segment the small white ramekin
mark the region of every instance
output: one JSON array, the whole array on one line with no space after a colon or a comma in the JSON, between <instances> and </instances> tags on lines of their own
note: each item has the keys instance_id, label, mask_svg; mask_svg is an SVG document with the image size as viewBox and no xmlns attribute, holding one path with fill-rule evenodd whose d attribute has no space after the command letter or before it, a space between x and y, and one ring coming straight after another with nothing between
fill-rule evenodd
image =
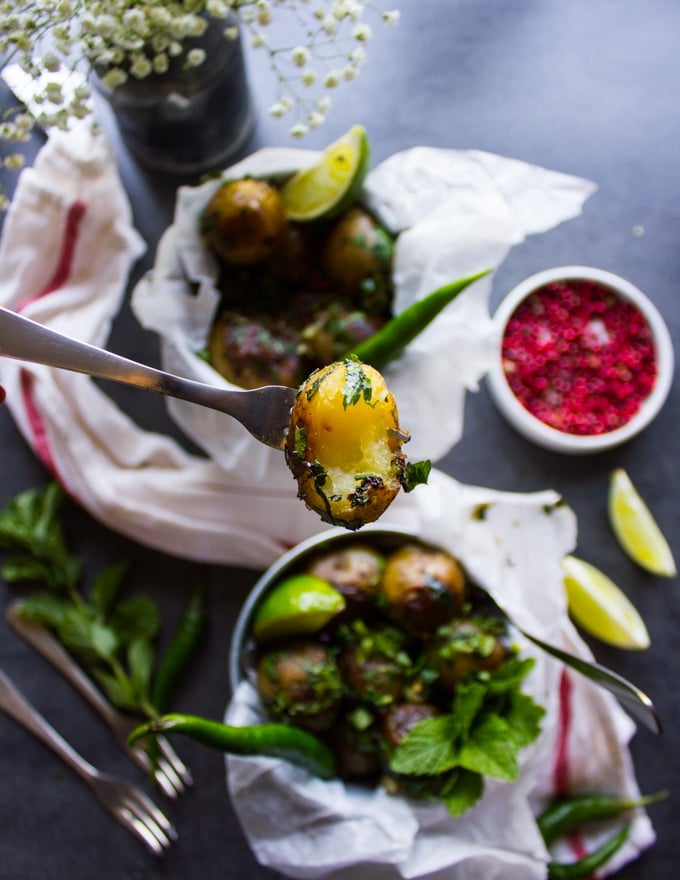
<instances>
[{"instance_id":1,"label":"small white ramekin","mask_svg":"<svg viewBox=\"0 0 680 880\"><path fill-rule=\"evenodd\" d=\"M511 426L527 439L551 451L575 455L595 453L616 447L640 433L658 414L670 391L674 369L674 354L670 334L661 315L649 298L630 282L608 271L582 266L563 266L543 271L531 276L512 289L501 302L494 316L498 341L498 353L487 376L488 389L498 409ZM536 290L550 282L569 279L580 280L592 280L611 288L622 299L629 300L642 312L652 332L655 346L658 373L653 389L634 416L620 428L599 435L580 435L570 434L549 426L533 415L523 406L511 389L506 377L502 361L501 345L507 323L521 302Z\"/></svg>"}]
</instances>

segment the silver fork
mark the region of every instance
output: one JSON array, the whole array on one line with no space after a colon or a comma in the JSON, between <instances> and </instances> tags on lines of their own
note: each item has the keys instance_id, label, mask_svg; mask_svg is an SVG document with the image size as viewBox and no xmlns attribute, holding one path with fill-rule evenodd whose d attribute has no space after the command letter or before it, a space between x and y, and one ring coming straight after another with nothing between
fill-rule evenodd
<instances>
[{"instance_id":1,"label":"silver fork","mask_svg":"<svg viewBox=\"0 0 680 880\"><path fill-rule=\"evenodd\" d=\"M154 391L223 412L239 421L256 439L276 449L283 449L288 431L296 390L283 386L265 386L259 389L234 391L186 379L139 363L59 333L5 308L0 308L0 355L77 372Z\"/></svg>"},{"instance_id":2,"label":"silver fork","mask_svg":"<svg viewBox=\"0 0 680 880\"><path fill-rule=\"evenodd\" d=\"M177 837L177 833L169 820L145 793L130 783L98 770L73 749L20 692L7 676L0 669L0 708L49 747L89 785L102 805L125 827L139 838L154 855L161 855Z\"/></svg>"},{"instance_id":3,"label":"silver fork","mask_svg":"<svg viewBox=\"0 0 680 880\"><path fill-rule=\"evenodd\" d=\"M141 769L150 774L165 795L174 798L193 783L191 773L165 737L159 735L156 739L158 753L153 762L141 744L129 745L128 738L131 731L139 724L139 720L124 714L110 704L50 631L40 623L21 616L17 611L18 599L7 604L6 617L12 629L33 647L58 670L80 693L102 717L109 726L122 749Z\"/></svg>"}]
</instances>

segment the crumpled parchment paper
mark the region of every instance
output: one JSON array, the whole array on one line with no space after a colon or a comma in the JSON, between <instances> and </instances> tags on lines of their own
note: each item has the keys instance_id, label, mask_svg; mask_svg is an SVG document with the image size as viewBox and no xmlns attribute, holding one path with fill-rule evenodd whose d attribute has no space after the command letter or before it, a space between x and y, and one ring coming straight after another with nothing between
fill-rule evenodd
<instances>
[{"instance_id":1,"label":"crumpled parchment paper","mask_svg":"<svg viewBox=\"0 0 680 880\"><path fill-rule=\"evenodd\" d=\"M523 654L537 661L523 689L547 709L539 739L521 753L521 773L516 784L487 780L484 798L462 817L453 819L443 806L419 803L335 780L326 783L281 760L227 756L227 775L233 805L254 853L262 863L294 878L342 880L359 876L364 880L491 880L538 880L545 877L548 858L571 862L576 856L565 841L549 856L533 819L555 792L610 792L635 796L638 792L627 745L635 726L611 696L517 636ZM418 497L416 534L448 549L460 558L475 581L485 588L524 630L588 659L591 654L567 618L559 560L574 547L576 523L572 512L551 492L517 495L461 485L439 473L426 494ZM226 722L241 725L264 720L253 685L244 680L239 686L226 713ZM627 844L600 875L611 873L655 840L649 818L641 811L636 815ZM613 832L611 827L581 841L591 849ZM484 518L473 515L484 504Z\"/></svg>"},{"instance_id":2,"label":"crumpled parchment paper","mask_svg":"<svg viewBox=\"0 0 680 880\"><path fill-rule=\"evenodd\" d=\"M496 269L512 247L530 234L545 231L578 214L595 187L589 181L479 151L461 151L418 147L392 156L368 172L362 200L397 238L394 257L395 313L450 281L487 269ZM214 313L219 303L218 263L201 241L198 222L201 211L222 180L250 175L280 180L318 160L318 152L265 147L226 171L221 179L178 190L174 220L160 244L153 270L136 286L131 307L144 326L161 334L164 368L201 381L235 388L195 353L205 348ZM497 342L488 307L492 279L489 275L466 290L382 372L398 402L401 424L413 432L407 451L409 458L439 460L461 437L465 392L476 389L492 360ZM246 471L252 480L266 480L269 485L288 485L288 475L277 453L244 436L240 426L181 401L168 400L168 410L178 425L232 475Z\"/></svg>"}]
</instances>

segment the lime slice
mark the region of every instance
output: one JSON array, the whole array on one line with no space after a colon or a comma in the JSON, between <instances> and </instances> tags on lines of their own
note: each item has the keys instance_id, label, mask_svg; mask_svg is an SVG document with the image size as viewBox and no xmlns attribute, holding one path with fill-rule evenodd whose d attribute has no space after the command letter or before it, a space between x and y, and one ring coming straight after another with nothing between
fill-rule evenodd
<instances>
[{"instance_id":1,"label":"lime slice","mask_svg":"<svg viewBox=\"0 0 680 880\"><path fill-rule=\"evenodd\" d=\"M257 609L253 625L253 633L256 640L262 642L286 636L316 632L328 623L331 619L345 608L345 600L342 594L324 579L309 574L298 574L286 578L271 590Z\"/></svg>"},{"instance_id":2,"label":"lime slice","mask_svg":"<svg viewBox=\"0 0 680 880\"><path fill-rule=\"evenodd\" d=\"M328 147L317 164L294 175L281 190L288 218L293 221L304 222L332 216L341 212L356 200L369 167L370 151L365 130L361 125L355 125L342 137Z\"/></svg>"},{"instance_id":3,"label":"lime slice","mask_svg":"<svg viewBox=\"0 0 680 880\"><path fill-rule=\"evenodd\" d=\"M592 635L616 647L640 650L648 648L650 644L649 634L640 614L625 594L612 580L596 567L572 555L567 555L562 561L569 611L575 622Z\"/></svg>"},{"instance_id":4,"label":"lime slice","mask_svg":"<svg viewBox=\"0 0 680 880\"><path fill-rule=\"evenodd\" d=\"M659 576L674 577L677 572L673 556L668 543L655 520L624 469L618 468L613 471L610 478L608 508L610 524L623 550L639 565L646 570Z\"/></svg>"}]
</instances>

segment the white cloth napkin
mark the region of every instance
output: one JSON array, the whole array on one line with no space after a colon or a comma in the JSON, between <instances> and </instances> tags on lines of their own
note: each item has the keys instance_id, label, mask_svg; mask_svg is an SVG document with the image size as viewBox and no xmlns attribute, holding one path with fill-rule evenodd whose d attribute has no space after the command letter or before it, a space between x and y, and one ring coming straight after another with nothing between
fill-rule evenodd
<instances>
[{"instance_id":1,"label":"white cloth napkin","mask_svg":"<svg viewBox=\"0 0 680 880\"><path fill-rule=\"evenodd\" d=\"M539 739L521 754L521 772L517 783L487 782L484 798L461 818L453 819L442 806L424 805L338 781L324 782L280 760L227 757L227 774L232 802L255 855L264 864L294 878L345 880L359 875L364 880L534 880L545 877L548 858L570 862L578 856L578 845L590 850L614 832L611 827L577 841L561 841L549 857L534 820L555 792L639 794L628 748L634 725L610 695L517 636L523 654L537 661L523 688L547 709ZM417 533L457 554L476 582L484 586L524 630L587 658L590 653L567 618L560 560L574 546L576 525L573 513L565 506L554 507L558 496L549 492L519 495L463 486L438 473L429 493L418 496ZM654 841L654 834L648 817L642 811L635 817L628 842L600 875L612 873ZM264 719L252 684L242 682L229 705L224 720L239 726ZM474 515L483 504L484 518Z\"/></svg>"}]
</instances>

